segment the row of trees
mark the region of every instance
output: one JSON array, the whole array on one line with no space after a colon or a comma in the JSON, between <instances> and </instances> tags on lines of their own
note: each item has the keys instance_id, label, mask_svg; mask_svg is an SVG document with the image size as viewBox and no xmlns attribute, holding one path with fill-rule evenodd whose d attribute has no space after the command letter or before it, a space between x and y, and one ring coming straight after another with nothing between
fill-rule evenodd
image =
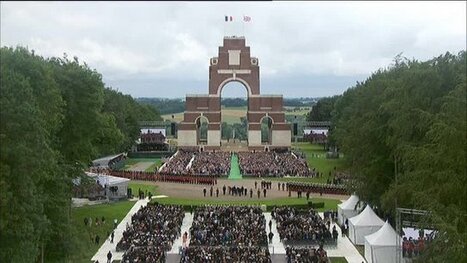
<instances>
[{"instance_id":1,"label":"row of trees","mask_svg":"<svg viewBox=\"0 0 467 263\"><path fill-rule=\"evenodd\" d=\"M404 59L400 56L396 57L394 65L386 69L379 70L365 81L348 90L341 96L320 101L310 114L310 120L326 120L330 113L333 124L331 138L345 154L345 159L355 180L353 188L362 199L378 207L389 216L395 216L396 201L398 207L421 209L432 211L431 221L440 231L437 238L428 251L420 260L426 262L467 262L465 250L466 242L467 201L466 187L467 183L466 164L466 118L466 54L464 50L457 55L445 54L425 62ZM320 111L314 112L321 104Z\"/></svg>"},{"instance_id":2,"label":"row of trees","mask_svg":"<svg viewBox=\"0 0 467 263\"><path fill-rule=\"evenodd\" d=\"M76 59L71 60L66 57L45 59L24 48L19 47L15 49L3 47L0 51L1 62L0 113L0 262L66 261L72 251L79 249L79 242L73 238L76 234L71 222L71 180L81 175L83 168L93 159L99 156L126 150L139 135L138 120L160 120L159 113L152 107L140 105L130 97L104 87L101 75Z\"/></svg>"}]
</instances>

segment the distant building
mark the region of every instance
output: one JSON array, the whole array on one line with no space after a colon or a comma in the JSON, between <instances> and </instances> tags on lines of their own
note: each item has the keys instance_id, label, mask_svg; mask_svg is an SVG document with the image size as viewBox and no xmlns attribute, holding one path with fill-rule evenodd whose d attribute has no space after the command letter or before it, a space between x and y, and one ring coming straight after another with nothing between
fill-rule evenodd
<instances>
[{"instance_id":1,"label":"distant building","mask_svg":"<svg viewBox=\"0 0 467 263\"><path fill-rule=\"evenodd\" d=\"M142 128L140 131L140 137L137 143L137 151L167 151L168 149L168 145L166 141L166 133L165 129L159 128Z\"/></svg>"}]
</instances>

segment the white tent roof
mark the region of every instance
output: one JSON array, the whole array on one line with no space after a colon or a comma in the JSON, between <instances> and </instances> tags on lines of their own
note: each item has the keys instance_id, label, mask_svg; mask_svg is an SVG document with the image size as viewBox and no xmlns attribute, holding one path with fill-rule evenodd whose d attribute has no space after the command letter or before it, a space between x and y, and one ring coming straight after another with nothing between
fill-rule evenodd
<instances>
[{"instance_id":1,"label":"white tent roof","mask_svg":"<svg viewBox=\"0 0 467 263\"><path fill-rule=\"evenodd\" d=\"M371 246L398 246L401 239L398 236L396 232L389 223L387 220L384 225L376 232L372 234L365 236L365 238Z\"/></svg>"},{"instance_id":2,"label":"white tent roof","mask_svg":"<svg viewBox=\"0 0 467 263\"><path fill-rule=\"evenodd\" d=\"M94 173L86 172L87 175L91 177L95 180L103 187L105 187L105 184L108 184L110 186L116 185L130 181L130 179L112 176L111 175L99 174Z\"/></svg>"},{"instance_id":3,"label":"white tent roof","mask_svg":"<svg viewBox=\"0 0 467 263\"><path fill-rule=\"evenodd\" d=\"M348 199L344 202L338 205L341 209L346 210L354 210L356 204L358 203L359 199L356 195L351 195L349 199Z\"/></svg>"},{"instance_id":4,"label":"white tent roof","mask_svg":"<svg viewBox=\"0 0 467 263\"><path fill-rule=\"evenodd\" d=\"M350 223L355 226L382 226L385 222L377 216L368 204L365 209L358 215L349 219Z\"/></svg>"}]
</instances>

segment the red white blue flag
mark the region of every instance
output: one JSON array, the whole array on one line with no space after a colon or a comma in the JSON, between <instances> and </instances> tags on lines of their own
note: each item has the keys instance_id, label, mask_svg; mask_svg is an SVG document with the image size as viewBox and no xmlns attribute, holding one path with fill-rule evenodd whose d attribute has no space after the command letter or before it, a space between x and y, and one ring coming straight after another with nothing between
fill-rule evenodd
<instances>
[{"instance_id":1,"label":"red white blue flag","mask_svg":"<svg viewBox=\"0 0 467 263\"><path fill-rule=\"evenodd\" d=\"M233 17L231 16L225 16L225 22L232 22L233 21Z\"/></svg>"}]
</instances>

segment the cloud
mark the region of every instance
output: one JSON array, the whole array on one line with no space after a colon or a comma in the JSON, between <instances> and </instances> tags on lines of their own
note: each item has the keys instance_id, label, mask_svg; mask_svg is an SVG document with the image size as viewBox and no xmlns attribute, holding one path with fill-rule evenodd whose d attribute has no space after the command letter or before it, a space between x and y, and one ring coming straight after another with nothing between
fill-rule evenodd
<instances>
[{"instance_id":1,"label":"cloud","mask_svg":"<svg viewBox=\"0 0 467 263\"><path fill-rule=\"evenodd\" d=\"M394 56L402 52L406 57L425 60L449 51L455 53L466 48L466 2L275 2L271 3L257 2L245 3L169 2L1 2L1 45L13 46L20 45L27 46L43 56L62 56L65 52L70 57L76 56L103 74L104 81L123 92L138 96L182 96L186 93L207 93L209 58L216 56L224 35L245 35L253 57L258 57L261 69L261 81L268 93L280 93L294 95L298 92L326 95L341 93L357 80L362 80L375 71L390 64ZM248 23L241 23L242 15L248 15L253 19ZM284 90L285 83L292 83L296 91ZM234 22L223 22L224 15L234 16Z\"/></svg>"}]
</instances>

